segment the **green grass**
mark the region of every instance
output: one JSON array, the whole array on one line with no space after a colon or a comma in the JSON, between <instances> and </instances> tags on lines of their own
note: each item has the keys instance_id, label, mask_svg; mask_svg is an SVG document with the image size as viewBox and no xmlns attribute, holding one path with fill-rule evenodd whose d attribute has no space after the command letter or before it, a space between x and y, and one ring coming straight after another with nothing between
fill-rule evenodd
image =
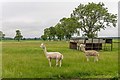
<instances>
[{"instance_id":1,"label":"green grass","mask_svg":"<svg viewBox=\"0 0 120 80\"><path fill-rule=\"evenodd\" d=\"M0 43L0 79L2 76L2 43Z\"/></svg>"},{"instance_id":2,"label":"green grass","mask_svg":"<svg viewBox=\"0 0 120 80\"><path fill-rule=\"evenodd\" d=\"M100 53L99 62L94 62L93 57L92 59L91 57L89 62L87 62L84 54L83 53L83 52L71 49L69 49L69 42L61 41L23 41L19 42L13 41L3 41L2 46L2 54L3 59L2 70L2 77L5 78L111 78L118 77L118 47L117 43L114 43L113 46L113 51L100 51ZM55 62L53 59L52 63L52 67L49 67L48 62L48 61L45 56L42 49L39 47L42 42L44 42L46 45L48 51L56 51L61 52L64 56L62 67L57 67L55 66Z\"/></svg>"}]
</instances>

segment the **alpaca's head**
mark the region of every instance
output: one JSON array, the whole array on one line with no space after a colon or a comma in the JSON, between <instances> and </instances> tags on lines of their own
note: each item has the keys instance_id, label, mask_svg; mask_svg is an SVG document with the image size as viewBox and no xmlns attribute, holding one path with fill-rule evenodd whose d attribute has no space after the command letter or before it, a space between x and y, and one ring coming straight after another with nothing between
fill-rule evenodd
<instances>
[{"instance_id":1,"label":"alpaca's head","mask_svg":"<svg viewBox=\"0 0 120 80\"><path fill-rule=\"evenodd\" d=\"M39 46L43 49L45 48L45 45L43 43Z\"/></svg>"},{"instance_id":2,"label":"alpaca's head","mask_svg":"<svg viewBox=\"0 0 120 80\"><path fill-rule=\"evenodd\" d=\"M80 44L80 47L85 47L85 44Z\"/></svg>"}]
</instances>

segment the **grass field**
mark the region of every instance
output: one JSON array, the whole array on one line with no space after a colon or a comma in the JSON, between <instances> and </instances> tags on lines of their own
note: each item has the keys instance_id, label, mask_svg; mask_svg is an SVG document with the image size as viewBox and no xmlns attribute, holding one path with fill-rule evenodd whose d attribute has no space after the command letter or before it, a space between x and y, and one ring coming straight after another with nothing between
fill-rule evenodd
<instances>
[{"instance_id":1,"label":"grass field","mask_svg":"<svg viewBox=\"0 0 120 80\"><path fill-rule=\"evenodd\" d=\"M0 41L0 79L2 76L2 43Z\"/></svg>"},{"instance_id":2,"label":"grass field","mask_svg":"<svg viewBox=\"0 0 120 80\"><path fill-rule=\"evenodd\" d=\"M2 69L2 77L5 78L113 78L118 77L118 47L117 43L114 43L113 46L113 51L100 51L100 53L99 62L94 62L92 57L88 63L83 53L83 52L71 49L69 49L69 42L63 41L23 41L19 42L15 41L3 41L2 44L2 56L3 60ZM42 42L44 42L46 45L48 51L57 51L61 52L64 56L63 63L62 67L57 67L55 66L55 62L53 59L52 63L52 67L49 67L48 62L48 61L45 56L42 49L39 47Z\"/></svg>"}]
</instances>

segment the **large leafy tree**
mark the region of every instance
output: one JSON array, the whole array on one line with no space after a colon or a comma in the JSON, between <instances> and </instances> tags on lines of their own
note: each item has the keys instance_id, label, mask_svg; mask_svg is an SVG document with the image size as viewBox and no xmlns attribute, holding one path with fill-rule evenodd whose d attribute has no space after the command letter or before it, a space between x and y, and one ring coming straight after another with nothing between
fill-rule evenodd
<instances>
[{"instance_id":1,"label":"large leafy tree","mask_svg":"<svg viewBox=\"0 0 120 80\"><path fill-rule=\"evenodd\" d=\"M56 32L55 27L51 27L49 28L50 32L50 35L53 40L55 40L55 38Z\"/></svg>"},{"instance_id":2,"label":"large leafy tree","mask_svg":"<svg viewBox=\"0 0 120 80\"><path fill-rule=\"evenodd\" d=\"M60 23L59 23L55 25L56 35L56 36L58 39L59 40L65 39L64 38L64 33L65 35L64 30L64 29Z\"/></svg>"},{"instance_id":3,"label":"large leafy tree","mask_svg":"<svg viewBox=\"0 0 120 80\"><path fill-rule=\"evenodd\" d=\"M117 20L116 17L118 16L115 14L109 13L107 8L105 7L104 3L97 3L99 4L93 3L89 3L85 5L81 4L76 8L75 9L71 15L72 18L74 18L78 19L79 24L80 22L79 28L85 33L83 34L89 38L92 38L96 36L97 31L101 31L99 30L104 29L108 26L110 27L114 26L115 28Z\"/></svg>"},{"instance_id":4,"label":"large leafy tree","mask_svg":"<svg viewBox=\"0 0 120 80\"><path fill-rule=\"evenodd\" d=\"M44 29L44 35L46 35L47 39L51 40L50 30L51 29L48 28Z\"/></svg>"},{"instance_id":5,"label":"large leafy tree","mask_svg":"<svg viewBox=\"0 0 120 80\"><path fill-rule=\"evenodd\" d=\"M64 35L66 39L70 39L73 34L78 33L77 27L78 29L79 25L79 24L75 18L62 18L60 21L62 26L64 29Z\"/></svg>"},{"instance_id":6,"label":"large leafy tree","mask_svg":"<svg viewBox=\"0 0 120 80\"><path fill-rule=\"evenodd\" d=\"M45 39L45 37L50 40L54 39L53 40L55 39L56 31L54 27L52 27L44 29L44 36L43 34L42 39L44 37Z\"/></svg>"},{"instance_id":7,"label":"large leafy tree","mask_svg":"<svg viewBox=\"0 0 120 80\"><path fill-rule=\"evenodd\" d=\"M16 30L16 34L15 39L19 41L21 40L23 36L21 34L20 30Z\"/></svg>"},{"instance_id":8,"label":"large leafy tree","mask_svg":"<svg viewBox=\"0 0 120 80\"><path fill-rule=\"evenodd\" d=\"M46 35L42 35L41 37L43 40L47 40L47 36Z\"/></svg>"},{"instance_id":9,"label":"large leafy tree","mask_svg":"<svg viewBox=\"0 0 120 80\"><path fill-rule=\"evenodd\" d=\"M59 23L54 26L56 27L52 27L44 29L44 35L46 35L50 41L52 38L54 40L56 36L59 40L60 40L64 39L69 40L74 33L78 33L77 27L78 29L79 25L79 24L75 18L62 18Z\"/></svg>"}]
</instances>

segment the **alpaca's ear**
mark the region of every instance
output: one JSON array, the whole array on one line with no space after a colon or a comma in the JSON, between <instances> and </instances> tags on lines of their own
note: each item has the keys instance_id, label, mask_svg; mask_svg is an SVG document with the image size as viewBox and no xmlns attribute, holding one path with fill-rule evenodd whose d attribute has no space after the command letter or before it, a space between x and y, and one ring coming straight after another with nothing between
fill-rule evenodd
<instances>
[{"instance_id":1,"label":"alpaca's ear","mask_svg":"<svg viewBox=\"0 0 120 80\"><path fill-rule=\"evenodd\" d=\"M41 45L44 45L44 43L41 43Z\"/></svg>"},{"instance_id":2,"label":"alpaca's ear","mask_svg":"<svg viewBox=\"0 0 120 80\"><path fill-rule=\"evenodd\" d=\"M40 47L45 46L43 45L45 44L41 43Z\"/></svg>"}]
</instances>

